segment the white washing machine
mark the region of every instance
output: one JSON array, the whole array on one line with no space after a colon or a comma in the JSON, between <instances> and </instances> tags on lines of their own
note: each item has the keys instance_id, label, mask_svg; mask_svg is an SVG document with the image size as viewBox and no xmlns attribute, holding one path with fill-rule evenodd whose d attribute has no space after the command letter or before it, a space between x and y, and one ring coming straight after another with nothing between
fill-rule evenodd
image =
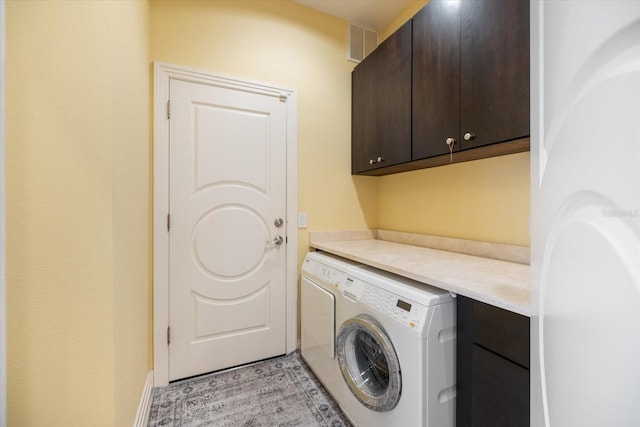
<instances>
[{"instance_id":1,"label":"white washing machine","mask_svg":"<svg viewBox=\"0 0 640 427\"><path fill-rule=\"evenodd\" d=\"M342 389L335 394L343 412L358 426L413 426L446 427L455 425L455 356L456 320L455 299L446 291L375 269L363 266L350 268L336 305L337 333L336 353L342 378Z\"/></svg>"},{"instance_id":2,"label":"white washing machine","mask_svg":"<svg viewBox=\"0 0 640 427\"><path fill-rule=\"evenodd\" d=\"M316 252L309 252L305 258L302 268L301 291L301 355L314 373L338 403L340 399L338 393L343 391L343 381L339 369L335 351L336 333L336 312L341 302L340 296L347 277L347 270L357 265L353 262L327 254Z\"/></svg>"}]
</instances>

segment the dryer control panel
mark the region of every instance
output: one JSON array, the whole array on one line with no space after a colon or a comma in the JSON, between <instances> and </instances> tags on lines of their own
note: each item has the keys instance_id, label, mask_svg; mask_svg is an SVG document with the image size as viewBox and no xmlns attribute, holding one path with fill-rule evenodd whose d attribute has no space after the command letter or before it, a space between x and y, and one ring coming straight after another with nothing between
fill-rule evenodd
<instances>
[{"instance_id":1,"label":"dryer control panel","mask_svg":"<svg viewBox=\"0 0 640 427\"><path fill-rule=\"evenodd\" d=\"M345 283L343 294L345 297L365 305L397 321L407 327L420 332L425 325L428 309L427 307L397 295L388 291L366 283L358 279L347 277Z\"/></svg>"},{"instance_id":2,"label":"dryer control panel","mask_svg":"<svg viewBox=\"0 0 640 427\"><path fill-rule=\"evenodd\" d=\"M342 289L346 277L346 273L312 259L306 258L303 267L303 271L306 275L310 276L326 285L338 290Z\"/></svg>"}]
</instances>

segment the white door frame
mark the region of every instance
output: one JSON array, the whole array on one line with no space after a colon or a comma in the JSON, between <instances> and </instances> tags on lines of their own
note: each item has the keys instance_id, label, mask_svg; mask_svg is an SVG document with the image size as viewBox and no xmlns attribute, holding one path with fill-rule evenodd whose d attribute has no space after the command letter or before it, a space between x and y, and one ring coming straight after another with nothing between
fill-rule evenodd
<instances>
[{"instance_id":1,"label":"white door frame","mask_svg":"<svg viewBox=\"0 0 640 427\"><path fill-rule=\"evenodd\" d=\"M153 233L154 237L153 276L154 386L167 385L169 380L169 351L167 343L167 329L169 325L169 235L167 231L167 216L169 209L169 123L168 114L169 84L171 79L241 89L274 96L287 98L287 139L286 146L287 184L286 192L287 196L286 209L287 214L286 233L288 240L286 247L286 348L287 354L297 348L297 232L296 224L297 212L297 99L296 92L292 89L212 74L206 71L155 61L154 66L154 208Z\"/></svg>"}]
</instances>

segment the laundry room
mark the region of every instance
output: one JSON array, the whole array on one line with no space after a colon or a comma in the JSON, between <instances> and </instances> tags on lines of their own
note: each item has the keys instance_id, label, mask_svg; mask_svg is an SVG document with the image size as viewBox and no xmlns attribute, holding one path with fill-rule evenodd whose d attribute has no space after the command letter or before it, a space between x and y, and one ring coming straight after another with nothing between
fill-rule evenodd
<instances>
[{"instance_id":1,"label":"laundry room","mask_svg":"<svg viewBox=\"0 0 640 427\"><path fill-rule=\"evenodd\" d=\"M596 156L596 143L580 145L580 163L595 173L574 169L567 142L541 149L541 140L590 141L584 122L623 132L633 120L618 122L638 108L614 80L638 72L625 62L637 48L638 6L622 3L606 24L596 25L600 2L592 2L568 34L558 29L558 19L575 16L574 5L537 5L547 2L424 0L222 0L66 1L2 1L2 110L3 153L2 268L0 425L59 426L194 425L212 419L297 425L440 426L550 424L550 419L567 420L579 413L577 401L607 414L597 391L562 406L568 382L589 390L582 364L566 363L563 353L575 358L592 345L588 328L557 315L568 307L604 319L594 295L572 303L571 296L611 271L613 286L628 304L614 314L619 333L606 334L608 322L592 323L623 362L640 355L640 344L617 345L637 332L633 317L639 275L627 258L640 238L634 189L612 184L640 182L623 150ZM550 34L576 46L583 25L598 28L571 57L542 42L543 19ZM377 34L377 49L361 62L353 59L353 25ZM633 387L613 366L596 378L638 397ZM439 129L417 126L431 114L442 128L452 123L456 130L426 147ZM604 114L591 105L611 105L612 93L629 105ZM638 413L620 410L617 425L633 425ZM285 398L256 406L252 391ZM570 64L542 66L545 48L550 58ZM212 371L217 376L197 385L188 382ZM586 96L608 81L606 96ZM227 406L208 396L227 394ZM375 57L381 70L366 74ZM307 407L291 418L286 408ZM225 371L246 364L254 371ZM398 152L380 150L391 140ZM542 71L558 75L557 80L541 78ZM567 334L576 337L576 345L568 347ZM592 362L606 355L594 350ZM484 96L466 96L482 88ZM377 59L384 50L392 60Z\"/></svg>"}]
</instances>

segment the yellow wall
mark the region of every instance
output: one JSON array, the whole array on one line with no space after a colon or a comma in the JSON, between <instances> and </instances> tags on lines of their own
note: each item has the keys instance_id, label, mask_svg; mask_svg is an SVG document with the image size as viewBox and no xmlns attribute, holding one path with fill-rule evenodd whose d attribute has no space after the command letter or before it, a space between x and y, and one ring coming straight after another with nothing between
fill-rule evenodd
<instances>
[{"instance_id":1,"label":"yellow wall","mask_svg":"<svg viewBox=\"0 0 640 427\"><path fill-rule=\"evenodd\" d=\"M381 177L379 184L378 228L384 229L528 246L529 184L529 152L512 155Z\"/></svg>"},{"instance_id":2,"label":"yellow wall","mask_svg":"<svg viewBox=\"0 0 640 427\"><path fill-rule=\"evenodd\" d=\"M127 426L132 425L139 404L146 375L151 367L152 344L151 301L152 254L151 237L152 199L150 109L151 68L149 62L149 9L146 1L133 0L112 2L111 8L114 14L113 30L108 36L112 46L111 91L112 115L111 139L112 149L112 246L114 323L113 374L114 378L115 426Z\"/></svg>"},{"instance_id":3,"label":"yellow wall","mask_svg":"<svg viewBox=\"0 0 640 427\"><path fill-rule=\"evenodd\" d=\"M299 231L299 257L300 263L308 249L308 230L363 229L377 226L376 178L350 176L350 136L351 74L354 64L346 60L347 22L290 2L264 0L252 1L229 1L150 1L151 21L151 59L194 67L212 72L282 85L295 89L298 97L298 211L308 213L308 229Z\"/></svg>"},{"instance_id":4,"label":"yellow wall","mask_svg":"<svg viewBox=\"0 0 640 427\"><path fill-rule=\"evenodd\" d=\"M378 228L400 231L529 246L528 228L529 206L529 152L512 155L381 177L378 184ZM381 33L381 40L387 37L426 4L428 0L417 0L411 2Z\"/></svg>"},{"instance_id":5,"label":"yellow wall","mask_svg":"<svg viewBox=\"0 0 640 427\"><path fill-rule=\"evenodd\" d=\"M7 2L7 68L6 128L7 186L8 424L14 426L132 425L148 369L149 241L149 123L148 8L146 2L15 2Z\"/></svg>"}]
</instances>

